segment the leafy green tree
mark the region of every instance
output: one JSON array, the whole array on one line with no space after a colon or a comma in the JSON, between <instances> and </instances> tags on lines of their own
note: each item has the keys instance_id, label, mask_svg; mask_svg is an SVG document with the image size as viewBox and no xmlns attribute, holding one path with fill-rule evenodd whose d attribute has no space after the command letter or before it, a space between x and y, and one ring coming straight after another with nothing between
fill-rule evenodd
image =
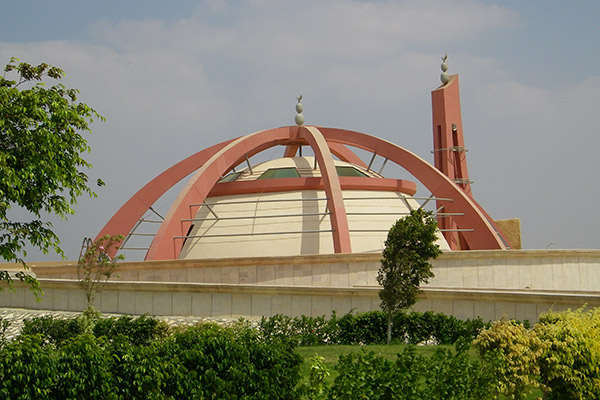
<instances>
[{"instance_id":1,"label":"leafy green tree","mask_svg":"<svg viewBox=\"0 0 600 400\"><path fill-rule=\"evenodd\" d=\"M387 343L391 343L392 316L394 312L406 309L415 304L417 295L420 291L420 285L429 281L434 275L431 269L430 260L438 257L442 253L436 242L438 225L431 213L421 209L411 210L411 214L399 220L393 225L388 234L377 279L382 288L379 293L382 309L387 315Z\"/></svg>"},{"instance_id":2,"label":"leafy green tree","mask_svg":"<svg viewBox=\"0 0 600 400\"><path fill-rule=\"evenodd\" d=\"M22 258L26 256L25 246L29 243L45 253L52 249L62 255L59 239L53 230L50 222L44 221L43 215L52 214L64 218L74 213L72 206L82 194L96 196L88 185L88 176L80 170L92 166L82 158L82 153L90 151L87 142L80 132L90 130L88 125L96 118L104 120L96 111L85 104L77 101L78 90L65 88L61 83L47 88L43 79L59 80L65 74L62 70L44 63L34 66L11 58L0 78L0 258L25 264ZM26 210L30 213L25 221L13 221L8 212L14 207ZM1 274L0 279L7 281L10 287L12 281L9 274Z\"/></svg>"}]
</instances>

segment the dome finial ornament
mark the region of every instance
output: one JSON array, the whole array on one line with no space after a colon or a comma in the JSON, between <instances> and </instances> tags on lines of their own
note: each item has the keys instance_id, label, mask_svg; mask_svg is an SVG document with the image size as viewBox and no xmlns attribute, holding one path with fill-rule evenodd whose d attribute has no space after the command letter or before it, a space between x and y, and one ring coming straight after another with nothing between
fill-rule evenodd
<instances>
[{"instance_id":1,"label":"dome finial ornament","mask_svg":"<svg viewBox=\"0 0 600 400\"><path fill-rule=\"evenodd\" d=\"M297 113L295 117L295 123L299 126L303 125L304 121L304 117L302 113L303 109L303 106L301 102L303 96L301 92L300 94L297 98L298 101L296 105L296 109Z\"/></svg>"},{"instance_id":2,"label":"dome finial ornament","mask_svg":"<svg viewBox=\"0 0 600 400\"><path fill-rule=\"evenodd\" d=\"M441 81L444 85L448 83L449 81L449 76L447 72L448 68L448 66L446 62L448 56L446 53L442 58L443 63L441 65L442 72L440 76Z\"/></svg>"}]
</instances>

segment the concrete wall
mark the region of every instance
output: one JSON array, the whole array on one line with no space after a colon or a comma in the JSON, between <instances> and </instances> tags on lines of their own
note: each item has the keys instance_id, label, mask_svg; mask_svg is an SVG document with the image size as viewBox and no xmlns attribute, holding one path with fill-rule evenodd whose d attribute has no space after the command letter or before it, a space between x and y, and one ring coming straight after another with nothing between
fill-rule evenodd
<instances>
[{"instance_id":1,"label":"concrete wall","mask_svg":"<svg viewBox=\"0 0 600 400\"><path fill-rule=\"evenodd\" d=\"M330 315L333 309L340 313L378 309L379 301L376 279L380 256L376 254L335 255L123 263L97 300L96 305L101 311L132 314L189 315L256 318L281 313L292 315ZM447 252L434 262L435 278L427 285L414 309L421 311L433 310L464 318L498 319L504 316L535 321L540 313L551 308L558 310L586 305L600 306L600 251L572 250L514 251L487 251ZM45 294L41 302L35 302L34 296L19 286L15 293L0 292L0 306L65 310L81 310L85 307L83 293L77 285L75 263L65 265L33 264L32 269L42 284Z\"/></svg>"}]
</instances>

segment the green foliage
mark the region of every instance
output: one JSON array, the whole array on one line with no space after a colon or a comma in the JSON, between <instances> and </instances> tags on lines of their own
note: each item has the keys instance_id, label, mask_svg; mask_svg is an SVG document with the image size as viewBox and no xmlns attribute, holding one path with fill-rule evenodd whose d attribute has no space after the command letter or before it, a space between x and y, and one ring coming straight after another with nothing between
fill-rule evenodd
<instances>
[{"instance_id":1,"label":"green foliage","mask_svg":"<svg viewBox=\"0 0 600 400\"><path fill-rule=\"evenodd\" d=\"M600 308L588 310L582 308L575 311L551 312L541 315L538 323L534 326L533 331L542 342L544 351L539 360L541 381L547 390L546 398L550 400L557 399L600 399Z\"/></svg>"},{"instance_id":2,"label":"green foliage","mask_svg":"<svg viewBox=\"0 0 600 400\"><path fill-rule=\"evenodd\" d=\"M336 339L338 330L334 320L327 320L324 316L314 317L300 316L302 317L291 317L278 314L271 317L262 317L259 325L259 329L263 336L267 338L277 338L280 340L292 340L296 345L305 346L320 344L337 343Z\"/></svg>"},{"instance_id":3,"label":"green foliage","mask_svg":"<svg viewBox=\"0 0 600 400\"><path fill-rule=\"evenodd\" d=\"M0 317L0 350L8 343L7 334L7 330L11 324L10 321L4 319Z\"/></svg>"},{"instance_id":4,"label":"green foliage","mask_svg":"<svg viewBox=\"0 0 600 400\"><path fill-rule=\"evenodd\" d=\"M124 255L119 255L111 259L110 255L117 251L119 245L125 237L121 235L112 236L106 235L92 243L85 253L79 260L77 266L78 281L80 286L84 291L88 306L88 309L93 306L94 299L101 291L118 266L117 262L124 259Z\"/></svg>"},{"instance_id":5,"label":"green foliage","mask_svg":"<svg viewBox=\"0 0 600 400\"><path fill-rule=\"evenodd\" d=\"M468 352L469 346L467 342L459 340L456 345L456 351L452 352L449 348L438 347L432 357L425 362L426 368L425 372L424 399L444 399L453 400L490 398L492 391L492 378L489 369L477 362L470 359Z\"/></svg>"},{"instance_id":6,"label":"green foliage","mask_svg":"<svg viewBox=\"0 0 600 400\"><path fill-rule=\"evenodd\" d=\"M168 331L168 327L166 323L162 322L156 318L144 315L137 317L127 316L104 318L98 319L92 329L93 334L98 337L103 336L110 338L120 335L126 340L135 345L147 345L156 340L166 338Z\"/></svg>"},{"instance_id":7,"label":"green foliage","mask_svg":"<svg viewBox=\"0 0 600 400\"><path fill-rule=\"evenodd\" d=\"M49 343L55 345L61 344L67 340L84 333L85 329L80 317L63 319L49 315L49 316L36 317L29 319L25 319L23 322L23 327L21 331L21 336L32 336L37 335L43 339L44 343Z\"/></svg>"},{"instance_id":8,"label":"green foliage","mask_svg":"<svg viewBox=\"0 0 600 400\"><path fill-rule=\"evenodd\" d=\"M0 270L0 281L4 281L7 285L10 291L14 291L13 282L13 277L26 284L30 289L33 293L38 301L40 300L40 295L43 295L43 291L38 281L31 275L23 271L18 271L11 276L11 272L4 270ZM4 288L0 287L1 292Z\"/></svg>"},{"instance_id":9,"label":"green foliage","mask_svg":"<svg viewBox=\"0 0 600 400\"><path fill-rule=\"evenodd\" d=\"M334 382L328 398L349 399L377 399L382 398L397 399L401 392L399 386L404 382L410 382L410 376L404 377L399 376L392 363L380 357L376 357L373 352L368 353L363 351L358 353L352 353L340 356L339 361L335 368L339 373Z\"/></svg>"},{"instance_id":10,"label":"green foliage","mask_svg":"<svg viewBox=\"0 0 600 400\"><path fill-rule=\"evenodd\" d=\"M77 101L77 89L68 89L59 84L47 88L42 81L46 78L58 80L64 75L62 70L43 63L35 67L12 58L4 69L4 74L0 79L0 257L8 261L21 261L26 254L24 247L28 243L46 252L52 248L62 255L59 239L53 231L50 223L42 221L42 213L53 214L65 218L74 212L71 207L82 194L95 195L88 185L88 177L79 169L91 167L89 163L82 158L81 154L90 151L87 142L79 132L90 131L89 126L94 118L103 119L97 112L85 104ZM14 206L27 210L31 215L31 220L26 222L15 222L10 220L8 212Z\"/></svg>"},{"instance_id":11,"label":"green foliage","mask_svg":"<svg viewBox=\"0 0 600 400\"><path fill-rule=\"evenodd\" d=\"M296 391L300 378L299 368L302 361L291 341L263 340L256 331L242 324L229 328L224 328L214 324L202 324L176 333L170 337L136 345L131 338L118 334L109 338L83 334L61 341L49 342L41 335L23 335L0 350L0 397L13 399L38 398L45 399L68 398L119 399L126 398L160 399L175 398L262 399L293 399L301 397Z\"/></svg>"},{"instance_id":12,"label":"green foliage","mask_svg":"<svg viewBox=\"0 0 600 400\"><path fill-rule=\"evenodd\" d=\"M421 209L412 210L409 215L397 221L390 230L386 240L377 281L382 287L379 293L382 310L387 313L388 323L387 331L388 335L387 342L391 342L392 314L398 311L407 309L416 302L416 297L420 291L420 285L429 281L434 275L431 269L430 260L438 257L442 253L436 242L437 223L430 212Z\"/></svg>"},{"instance_id":13,"label":"green foliage","mask_svg":"<svg viewBox=\"0 0 600 400\"><path fill-rule=\"evenodd\" d=\"M356 314L352 313L348 313L336 320L332 317L332 323L338 322L339 330L338 340L334 341L338 344L377 344L385 342L386 317L381 311L372 311L370 312L360 313Z\"/></svg>"},{"instance_id":14,"label":"green foliage","mask_svg":"<svg viewBox=\"0 0 600 400\"><path fill-rule=\"evenodd\" d=\"M393 327L393 333L392 337L401 339L404 343L417 344L425 342L436 344L453 344L460 339L473 340L485 326L489 326L489 323L484 323L481 318L461 320L449 315L429 311L422 313L418 312L404 313L396 313L392 315Z\"/></svg>"},{"instance_id":15,"label":"green foliage","mask_svg":"<svg viewBox=\"0 0 600 400\"><path fill-rule=\"evenodd\" d=\"M90 310L86 310L83 315L73 318L59 318L51 316L36 317L24 320L24 325L21 332L22 336L35 335L40 335L45 343L59 345L70 339L85 333L90 333L98 337L103 336L110 339L120 336L122 341L126 341L134 345L148 345L153 341L166 338L168 331L168 325L156 318L145 315L137 317L128 316L101 318L97 315L88 315Z\"/></svg>"},{"instance_id":16,"label":"green foliage","mask_svg":"<svg viewBox=\"0 0 600 400\"><path fill-rule=\"evenodd\" d=\"M386 314L380 311L373 311L362 313L348 313L339 318L335 312L329 320L322 317L292 317L281 315L276 315L268 318L264 317L260 321L258 329L265 338L274 337L291 340L301 346L307 346L323 344L380 344L386 342ZM471 341L477 336L480 330L489 325L483 322L480 318L462 321L450 316L440 313L427 312L423 313L415 312L407 313L399 312L393 314L393 327L392 336L395 341L415 344L426 342L441 344L453 344L460 339Z\"/></svg>"},{"instance_id":17,"label":"green foliage","mask_svg":"<svg viewBox=\"0 0 600 400\"><path fill-rule=\"evenodd\" d=\"M540 387L544 392L545 398L550 400L577 399L600 399L600 309L586 310L582 308L576 311L550 312L541 315L539 321L532 330L528 330L522 325L513 321L502 320L497 322L489 329L481 332L474 344L488 364L494 378L494 390L510 399L523 399L532 387Z\"/></svg>"},{"instance_id":18,"label":"green foliage","mask_svg":"<svg viewBox=\"0 0 600 400\"><path fill-rule=\"evenodd\" d=\"M57 349L55 353L57 360L57 374L52 386L52 392L56 398L64 398L75 399L79 398L102 399L118 399L113 388L115 383L111 372L112 366L111 354L106 350L106 340L98 339L88 334L83 334L73 338Z\"/></svg>"},{"instance_id":19,"label":"green foliage","mask_svg":"<svg viewBox=\"0 0 600 400\"><path fill-rule=\"evenodd\" d=\"M178 364L178 355L182 349L172 346L172 342L154 342L146 346L136 346L122 336L116 336L106 348L106 350L110 357L110 364L111 378L114 383L113 390L118 398L147 399L184 398L202 398L202 390L188 383L194 382L193 377L186 369ZM188 391L189 397L184 395ZM184 382L188 382L187 388Z\"/></svg>"},{"instance_id":20,"label":"green foliage","mask_svg":"<svg viewBox=\"0 0 600 400\"><path fill-rule=\"evenodd\" d=\"M395 399L402 400L441 399L446 400L450 399L463 400L489 398L490 392L489 375L486 369L479 363L471 360L468 354L468 345L460 344L455 351L439 347L430 359L417 354L414 347L409 347L398 355L395 363L377 356L372 352L368 353L364 351L341 356L335 368L339 372L328 394L328 399Z\"/></svg>"},{"instance_id":21,"label":"green foliage","mask_svg":"<svg viewBox=\"0 0 600 400\"><path fill-rule=\"evenodd\" d=\"M543 351L542 342L534 332L529 331L521 324L511 320L503 319L496 322L488 329L482 331L473 343L474 347L478 350L483 359L487 361L493 374L493 386L497 394L502 394L508 399L525 399L532 389L539 386L537 377L540 371L538 364Z\"/></svg>"},{"instance_id":22,"label":"green foliage","mask_svg":"<svg viewBox=\"0 0 600 400\"><path fill-rule=\"evenodd\" d=\"M303 392L302 396L302 400L316 400L325 399L326 394L329 389L329 384L327 379L330 375L330 372L324 363L325 359L317 354L311 359L311 365L308 383L301 386L299 390Z\"/></svg>"},{"instance_id":23,"label":"green foliage","mask_svg":"<svg viewBox=\"0 0 600 400\"><path fill-rule=\"evenodd\" d=\"M54 348L44 346L41 336L35 335L33 336L23 336L5 346L0 353L0 397L7 399L55 399L52 395L52 389L58 375L57 366L57 357Z\"/></svg>"}]
</instances>

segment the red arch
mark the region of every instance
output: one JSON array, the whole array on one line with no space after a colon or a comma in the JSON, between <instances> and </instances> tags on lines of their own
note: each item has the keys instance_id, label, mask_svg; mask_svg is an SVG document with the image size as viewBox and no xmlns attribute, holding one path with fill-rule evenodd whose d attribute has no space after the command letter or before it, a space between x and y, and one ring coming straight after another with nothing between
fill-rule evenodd
<instances>
[{"instance_id":1,"label":"red arch","mask_svg":"<svg viewBox=\"0 0 600 400\"><path fill-rule=\"evenodd\" d=\"M113 216L102 229L96 237L96 240L106 235L120 235L127 236L132 230L138 221L159 198L176 184L191 173L196 170L208 160L213 155L235 139L233 139L215 145L194 154L172 166L157 176L145 185L128 200Z\"/></svg>"},{"instance_id":2,"label":"red arch","mask_svg":"<svg viewBox=\"0 0 600 400\"><path fill-rule=\"evenodd\" d=\"M188 208L189 204L202 203L212 188L224 173L230 169L246 154L250 153L257 148L265 149L276 145L278 141L289 139L292 127L284 127L265 131L260 131L234 140L224 146L202 165L186 185L173 204L154 238L146 256L146 260L177 259L184 240L176 241L176 237L185 235L191 223L181 223L183 219L192 218L191 212Z\"/></svg>"},{"instance_id":3,"label":"red arch","mask_svg":"<svg viewBox=\"0 0 600 400\"><path fill-rule=\"evenodd\" d=\"M332 155L322 134L317 127L308 126L310 127L301 127L299 131L300 136L306 140L312 148L314 152L320 169L326 192L328 208L330 211L330 217L333 239L335 253L351 253L351 247L349 229L340 182L339 178L336 171Z\"/></svg>"},{"instance_id":4,"label":"red arch","mask_svg":"<svg viewBox=\"0 0 600 400\"><path fill-rule=\"evenodd\" d=\"M176 243L175 237L184 235L189 227L180 220L192 217L188 204L203 202L222 175L252 155L276 145L294 145L300 142L309 144L313 149L322 172L324 187L330 202L332 229L334 233L334 247L336 252L350 252L350 245L347 221L341 195L340 181L335 172L331 152L346 160L354 160L357 156L345 146L352 146L376 153L400 165L417 178L435 197L455 199L444 202L445 212L465 214L453 217L453 224L460 228L473 228L474 232L461 232L469 249L504 249L505 247L484 210L447 177L433 166L414 154L390 142L362 133L342 129L292 126L262 131L218 144L195 154L168 169L139 190L109 221L97 237L107 234L118 234L127 235L142 216L162 194L194 170L198 170L176 200L156 235L146 258L150 260L177 258L183 241ZM449 243L454 250L455 244Z\"/></svg>"},{"instance_id":5,"label":"red arch","mask_svg":"<svg viewBox=\"0 0 600 400\"><path fill-rule=\"evenodd\" d=\"M444 212L465 214L452 217L458 228L466 228L474 230L461 232L470 249L507 249L501 238L480 208L469 196L445 175L433 166L413 153L393 143L368 135L353 131L330 128L320 128L327 141L352 145L373 152L394 162L403 167L424 185L437 198L450 198L454 200L442 202L444 206ZM456 249L456 244L450 243L451 248Z\"/></svg>"},{"instance_id":6,"label":"red arch","mask_svg":"<svg viewBox=\"0 0 600 400\"><path fill-rule=\"evenodd\" d=\"M184 240L175 239L184 235L189 229L190 223L180 221L192 217L188 205L202 203L206 198L220 177L246 154L255 154L258 148L262 150L280 144L285 144L285 140L296 140L300 138L306 141L313 149L320 167L328 200L335 252L340 253L351 252L349 230L339 181L327 143L317 128L313 127L284 127L271 130L257 132L237 139L214 154L194 175L175 201L156 235L146 256L146 260L156 260L178 258Z\"/></svg>"}]
</instances>

